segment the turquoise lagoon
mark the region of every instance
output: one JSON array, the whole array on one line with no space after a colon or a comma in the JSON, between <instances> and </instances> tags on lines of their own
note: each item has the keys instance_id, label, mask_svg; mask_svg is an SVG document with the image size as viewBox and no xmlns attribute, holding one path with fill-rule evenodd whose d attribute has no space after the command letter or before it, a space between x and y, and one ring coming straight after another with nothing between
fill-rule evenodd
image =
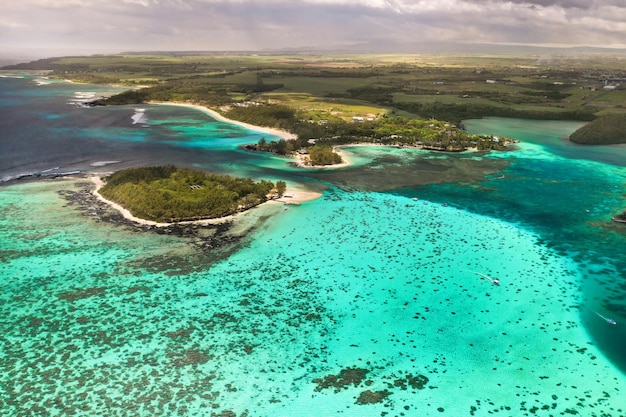
<instances>
[{"instance_id":1,"label":"turquoise lagoon","mask_svg":"<svg viewBox=\"0 0 626 417\"><path fill-rule=\"evenodd\" d=\"M171 159L191 166L288 180L289 184L324 190L321 198L297 206L273 204L249 212L239 220L255 230L244 236L239 249L218 259L183 238L100 221L98 217L69 203L63 193L87 187L83 179L13 183L0 188L0 259L1 293L0 404L4 415L153 416L157 415L222 416L539 415L623 416L626 362L623 349L626 338L624 230L609 217L624 208L625 147L585 148L562 141L579 123L487 119L465 123L469 131L519 137L522 141L517 151L493 154L434 154L413 150L357 147L346 150L360 162L351 168L323 171L292 169L283 158L242 152L236 147L258 134L232 128L211 139L216 127L202 112L177 107L147 106L148 127L98 126L98 136L114 158L117 144L128 154L116 166ZM152 147L139 153L126 145L136 136ZM595 313L618 320L613 327ZM501 280L498 287L484 276ZM133 113L120 108L107 111Z\"/></svg>"}]
</instances>

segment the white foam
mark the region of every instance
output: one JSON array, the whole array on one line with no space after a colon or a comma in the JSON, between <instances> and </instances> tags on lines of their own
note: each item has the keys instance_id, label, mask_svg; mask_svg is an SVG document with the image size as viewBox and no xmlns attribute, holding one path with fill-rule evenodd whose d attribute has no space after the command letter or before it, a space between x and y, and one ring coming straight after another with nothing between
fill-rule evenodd
<instances>
[{"instance_id":1,"label":"white foam","mask_svg":"<svg viewBox=\"0 0 626 417\"><path fill-rule=\"evenodd\" d=\"M147 117L145 115L145 109L135 109L135 112L131 118L133 121L132 125L139 123L144 123L147 121Z\"/></svg>"},{"instance_id":2,"label":"white foam","mask_svg":"<svg viewBox=\"0 0 626 417\"><path fill-rule=\"evenodd\" d=\"M112 160L110 161L97 161L90 164L90 166L95 167L102 167L107 165L112 164L120 163L122 161Z\"/></svg>"},{"instance_id":3,"label":"white foam","mask_svg":"<svg viewBox=\"0 0 626 417\"><path fill-rule=\"evenodd\" d=\"M82 92L78 91L74 93L74 97L78 99L92 99L96 97L96 93L94 92Z\"/></svg>"}]
</instances>

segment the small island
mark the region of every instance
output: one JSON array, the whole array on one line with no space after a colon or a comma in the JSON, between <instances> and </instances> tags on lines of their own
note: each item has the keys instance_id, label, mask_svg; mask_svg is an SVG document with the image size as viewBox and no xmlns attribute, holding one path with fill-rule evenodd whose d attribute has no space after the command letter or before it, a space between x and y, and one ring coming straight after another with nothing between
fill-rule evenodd
<instances>
[{"instance_id":1,"label":"small island","mask_svg":"<svg viewBox=\"0 0 626 417\"><path fill-rule=\"evenodd\" d=\"M150 221L174 223L178 222L221 218L247 210L273 198L282 196L286 189L286 184L279 180L276 185L268 180L254 181L249 178L238 178L226 175L217 175L198 170L167 165L149 167L133 168L119 171L105 178L106 183L99 191L100 195L126 208L133 216Z\"/></svg>"}]
</instances>

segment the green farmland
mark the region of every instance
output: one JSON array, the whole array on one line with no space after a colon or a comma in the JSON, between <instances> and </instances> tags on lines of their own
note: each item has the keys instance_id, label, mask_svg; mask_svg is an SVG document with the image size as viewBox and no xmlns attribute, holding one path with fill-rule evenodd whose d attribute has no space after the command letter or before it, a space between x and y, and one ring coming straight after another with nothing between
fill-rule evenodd
<instances>
[{"instance_id":1,"label":"green farmland","mask_svg":"<svg viewBox=\"0 0 626 417\"><path fill-rule=\"evenodd\" d=\"M172 101L196 103L217 109L226 115L232 106L248 103L285 106L293 110L295 119L312 123L349 122L356 118L376 119L385 115L440 120L457 124L463 119L490 116L499 116L540 119L592 120L601 116L626 114L626 90L622 86L626 73L621 56L597 55L546 57L412 55L322 54L185 53L181 52L52 58L12 67L18 69L51 70L51 76L87 82L124 84L138 91L112 99L109 104ZM281 122L274 126L290 129L292 122Z\"/></svg>"}]
</instances>

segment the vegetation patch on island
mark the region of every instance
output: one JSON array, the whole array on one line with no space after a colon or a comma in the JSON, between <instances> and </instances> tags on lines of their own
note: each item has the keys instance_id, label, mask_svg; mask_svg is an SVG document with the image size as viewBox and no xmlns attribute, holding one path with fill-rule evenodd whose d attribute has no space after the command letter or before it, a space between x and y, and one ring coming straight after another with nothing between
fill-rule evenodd
<instances>
[{"instance_id":1,"label":"vegetation patch on island","mask_svg":"<svg viewBox=\"0 0 626 417\"><path fill-rule=\"evenodd\" d=\"M584 144L596 145L617 144L626 143L626 114L612 114L610 115L602 116L595 120L585 125L579 129L570 136L570 140L575 143Z\"/></svg>"},{"instance_id":2,"label":"vegetation patch on island","mask_svg":"<svg viewBox=\"0 0 626 417\"><path fill-rule=\"evenodd\" d=\"M267 142L263 137L257 144L248 145L249 149L272 152L284 155L296 152L310 154L312 160L324 161L313 165L328 165L342 162L320 146L331 147L352 144L370 144L403 147L413 147L426 150L459 152L471 149L484 151L495 150L501 151L509 149L510 145L517 143L517 139L487 135L469 134L454 124L433 119L427 120L397 116L383 115L376 118L329 122L323 123L308 121L300 121L298 127L298 138L294 140L283 140ZM253 111L267 106L259 105Z\"/></svg>"},{"instance_id":3,"label":"vegetation patch on island","mask_svg":"<svg viewBox=\"0 0 626 417\"><path fill-rule=\"evenodd\" d=\"M249 178L238 178L226 175L217 175L197 170L169 165L162 166L135 168L119 171L106 178L106 183L99 191L102 196L123 206L137 217L158 222L175 222L225 217L252 208L275 196L281 196L286 188L285 182L279 181L275 184L267 180L255 181Z\"/></svg>"}]
</instances>

